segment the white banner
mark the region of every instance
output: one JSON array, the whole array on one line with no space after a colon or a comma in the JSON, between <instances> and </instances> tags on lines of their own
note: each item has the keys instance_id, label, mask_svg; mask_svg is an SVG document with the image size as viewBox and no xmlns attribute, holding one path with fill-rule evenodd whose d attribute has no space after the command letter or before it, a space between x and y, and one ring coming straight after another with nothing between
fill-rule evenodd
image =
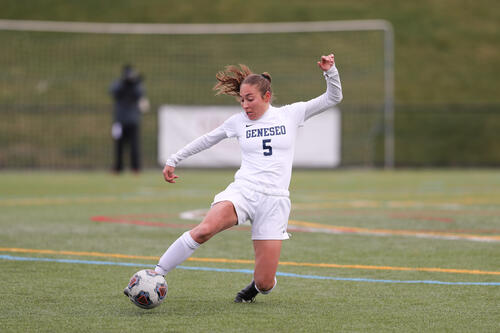
<instances>
[{"instance_id":1,"label":"white banner","mask_svg":"<svg viewBox=\"0 0 500 333\"><path fill-rule=\"evenodd\" d=\"M158 117L159 127L158 150L158 160L161 165L165 163L168 157L195 139L213 130L234 114L243 110L238 106L195 106L165 105L160 108ZM332 168L340 164L341 115L337 108L332 108L306 121L303 127L299 128L294 159L294 166L299 167ZM196 167L239 167L241 162L239 145L235 138L229 138L208 149L190 157L180 163L181 166Z\"/></svg>"}]
</instances>

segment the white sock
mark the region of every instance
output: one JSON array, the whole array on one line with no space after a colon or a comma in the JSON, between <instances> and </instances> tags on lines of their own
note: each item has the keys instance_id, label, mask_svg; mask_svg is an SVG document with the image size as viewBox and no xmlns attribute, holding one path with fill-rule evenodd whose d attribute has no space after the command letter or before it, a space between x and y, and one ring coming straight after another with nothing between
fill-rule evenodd
<instances>
[{"instance_id":1,"label":"white sock","mask_svg":"<svg viewBox=\"0 0 500 333\"><path fill-rule=\"evenodd\" d=\"M155 269L156 272L165 275L170 271L190 257L195 250L200 246L190 235L189 230L182 235L173 243L170 246L162 256L159 261Z\"/></svg>"},{"instance_id":2,"label":"white sock","mask_svg":"<svg viewBox=\"0 0 500 333\"><path fill-rule=\"evenodd\" d=\"M272 288L268 290L264 291L259 290L257 286L258 285L255 285L255 289L260 293L266 295L264 294L269 294L275 287L277 284L277 280L275 276L275 282Z\"/></svg>"}]
</instances>

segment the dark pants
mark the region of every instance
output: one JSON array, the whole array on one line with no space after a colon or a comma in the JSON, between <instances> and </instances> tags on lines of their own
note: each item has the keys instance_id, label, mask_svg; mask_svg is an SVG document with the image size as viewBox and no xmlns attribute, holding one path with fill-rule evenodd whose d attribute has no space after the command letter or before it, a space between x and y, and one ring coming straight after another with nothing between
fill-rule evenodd
<instances>
[{"instance_id":1,"label":"dark pants","mask_svg":"<svg viewBox=\"0 0 500 333\"><path fill-rule=\"evenodd\" d=\"M130 148L131 165L131 169L136 172L140 171L141 166L140 159L139 129L139 124L131 124L129 125L122 125L122 132L121 137L114 140L115 142L114 146L115 156L113 170L117 172L123 171L123 159L124 149L127 144Z\"/></svg>"}]
</instances>

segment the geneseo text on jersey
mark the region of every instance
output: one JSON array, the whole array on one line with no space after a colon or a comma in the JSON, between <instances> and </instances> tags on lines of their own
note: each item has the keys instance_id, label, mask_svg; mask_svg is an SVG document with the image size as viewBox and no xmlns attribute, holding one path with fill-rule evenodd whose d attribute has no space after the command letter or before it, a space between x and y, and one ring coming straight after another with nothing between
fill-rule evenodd
<instances>
[{"instance_id":1,"label":"geneseo text on jersey","mask_svg":"<svg viewBox=\"0 0 500 333\"><path fill-rule=\"evenodd\" d=\"M250 129L246 131L246 138L273 136L281 135L285 135L286 133L286 129L284 125L279 125L281 126L275 126L267 128L254 129Z\"/></svg>"}]
</instances>

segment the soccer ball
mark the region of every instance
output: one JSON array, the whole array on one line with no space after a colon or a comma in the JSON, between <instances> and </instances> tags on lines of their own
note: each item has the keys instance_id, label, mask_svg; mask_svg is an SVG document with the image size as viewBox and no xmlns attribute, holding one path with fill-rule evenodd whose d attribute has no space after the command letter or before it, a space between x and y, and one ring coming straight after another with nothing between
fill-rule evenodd
<instances>
[{"instance_id":1,"label":"soccer ball","mask_svg":"<svg viewBox=\"0 0 500 333\"><path fill-rule=\"evenodd\" d=\"M125 295L137 306L146 309L150 309L155 307L162 303L166 297L168 288L166 281L162 275L150 269L146 269L139 271L132 276L128 285L124 291Z\"/></svg>"}]
</instances>

